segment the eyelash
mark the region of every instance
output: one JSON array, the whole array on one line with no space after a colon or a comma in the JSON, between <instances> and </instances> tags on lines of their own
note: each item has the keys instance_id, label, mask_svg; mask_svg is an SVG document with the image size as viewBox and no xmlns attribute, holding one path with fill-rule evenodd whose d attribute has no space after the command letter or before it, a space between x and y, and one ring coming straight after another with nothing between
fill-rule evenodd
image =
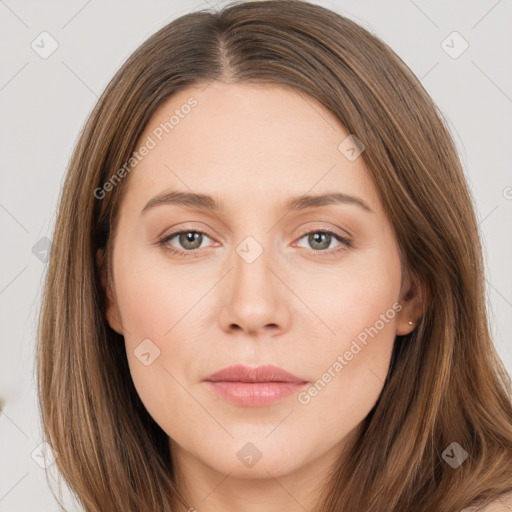
<instances>
[{"instance_id":1,"label":"eyelash","mask_svg":"<svg viewBox=\"0 0 512 512\"><path fill-rule=\"evenodd\" d=\"M307 235L315 233L329 234L342 244L338 247L334 249L317 251L313 250L314 257L337 256L341 252L352 247L352 242L348 239L329 229L314 229L308 231L302 232L298 240L300 240ZM186 229L184 230L176 231L160 239L157 243L157 245L177 256L190 257L198 257L193 254L201 250L200 249L188 250L189 251L177 249L167 243L177 235L188 233L199 233L208 237L211 238L206 232L199 229Z\"/></svg>"}]
</instances>

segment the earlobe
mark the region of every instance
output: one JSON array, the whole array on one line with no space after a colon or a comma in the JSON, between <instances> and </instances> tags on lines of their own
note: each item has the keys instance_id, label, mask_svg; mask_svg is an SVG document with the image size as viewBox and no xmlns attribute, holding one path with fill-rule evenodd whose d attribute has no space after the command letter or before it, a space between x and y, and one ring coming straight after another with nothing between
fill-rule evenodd
<instances>
[{"instance_id":1,"label":"earlobe","mask_svg":"<svg viewBox=\"0 0 512 512\"><path fill-rule=\"evenodd\" d=\"M96 264L99 271L101 283L105 298L106 307L105 316L111 328L119 334L123 335L122 323L120 320L120 314L114 294L108 282L106 265L103 264L104 251L103 249L99 249L96 254Z\"/></svg>"},{"instance_id":2,"label":"earlobe","mask_svg":"<svg viewBox=\"0 0 512 512\"><path fill-rule=\"evenodd\" d=\"M412 282L408 279L406 279L402 288L403 291L400 300L402 307L397 317L396 332L397 335L406 335L410 333L416 328L417 324L423 313L425 308L425 288L423 284L424 283Z\"/></svg>"}]
</instances>

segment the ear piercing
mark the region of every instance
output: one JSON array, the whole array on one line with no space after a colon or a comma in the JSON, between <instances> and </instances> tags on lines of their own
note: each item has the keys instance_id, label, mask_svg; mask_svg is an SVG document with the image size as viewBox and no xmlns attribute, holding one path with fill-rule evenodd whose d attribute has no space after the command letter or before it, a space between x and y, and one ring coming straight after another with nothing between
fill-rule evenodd
<instances>
[{"instance_id":1,"label":"ear piercing","mask_svg":"<svg viewBox=\"0 0 512 512\"><path fill-rule=\"evenodd\" d=\"M407 322L411 325L415 324L411 321Z\"/></svg>"}]
</instances>

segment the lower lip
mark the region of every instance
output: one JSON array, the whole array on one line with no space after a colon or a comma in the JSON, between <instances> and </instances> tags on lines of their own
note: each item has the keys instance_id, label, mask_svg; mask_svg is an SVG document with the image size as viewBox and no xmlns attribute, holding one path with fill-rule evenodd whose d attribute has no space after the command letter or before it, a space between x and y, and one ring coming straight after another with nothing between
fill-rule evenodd
<instances>
[{"instance_id":1,"label":"lower lip","mask_svg":"<svg viewBox=\"0 0 512 512\"><path fill-rule=\"evenodd\" d=\"M218 382L206 381L210 388L224 398L238 405L253 407L267 405L278 401L297 392L308 383L303 383L299 384L286 382L263 382L255 383L222 381Z\"/></svg>"}]
</instances>

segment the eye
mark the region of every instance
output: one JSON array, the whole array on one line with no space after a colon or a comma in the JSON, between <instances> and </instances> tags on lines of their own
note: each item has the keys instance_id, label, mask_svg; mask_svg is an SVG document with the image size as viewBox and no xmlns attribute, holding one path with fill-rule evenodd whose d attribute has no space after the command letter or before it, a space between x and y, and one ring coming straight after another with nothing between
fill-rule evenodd
<instances>
[{"instance_id":1,"label":"eye","mask_svg":"<svg viewBox=\"0 0 512 512\"><path fill-rule=\"evenodd\" d=\"M304 233L299 240L306 238L306 243L316 252L333 254L351 247L351 243L348 239L329 229L319 229ZM333 249L331 246L332 241L340 243Z\"/></svg>"},{"instance_id":2,"label":"eye","mask_svg":"<svg viewBox=\"0 0 512 512\"><path fill-rule=\"evenodd\" d=\"M203 231L197 230L182 230L169 234L159 241L158 244L171 252L181 255L189 255L185 253L190 253L202 248L202 243L205 237L210 238ZM180 247L175 247L171 242L175 237Z\"/></svg>"}]
</instances>

